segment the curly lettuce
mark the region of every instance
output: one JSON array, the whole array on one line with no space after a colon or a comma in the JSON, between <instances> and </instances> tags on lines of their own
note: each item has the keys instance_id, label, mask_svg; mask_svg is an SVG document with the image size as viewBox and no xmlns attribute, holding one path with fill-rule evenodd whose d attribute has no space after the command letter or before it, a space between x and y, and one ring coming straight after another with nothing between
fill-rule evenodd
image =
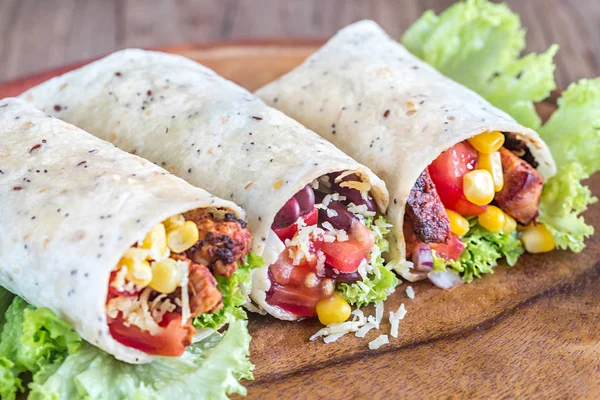
<instances>
[{"instance_id":1,"label":"curly lettuce","mask_svg":"<svg viewBox=\"0 0 600 400\"><path fill-rule=\"evenodd\" d=\"M249 301L248 296L251 285L251 271L262 266L264 262L261 256L250 253L246 258L245 263L239 263L238 270L228 278L221 276L216 276L217 286L223 297L223 307L215 313L209 314L203 314L196 318L194 322L195 327L204 328L218 329L230 321L247 319L247 315L242 306Z\"/></svg>"},{"instance_id":2,"label":"curly lettuce","mask_svg":"<svg viewBox=\"0 0 600 400\"><path fill-rule=\"evenodd\" d=\"M132 365L117 360L112 356L83 341L70 325L47 308L35 308L19 297L15 297L0 287L0 306L8 299L14 297L6 311L0 327L0 399L13 400L29 386L28 398L36 400L83 399L159 399L170 398L191 399L204 398L225 399L231 393L246 394L246 389L239 383L239 379L252 379L253 366L248 357L250 340L246 321L230 320L226 333L215 332L189 347L182 357L176 358L163 358L146 365ZM26 384L31 376L31 383Z\"/></svg>"},{"instance_id":3,"label":"curly lettuce","mask_svg":"<svg viewBox=\"0 0 600 400\"><path fill-rule=\"evenodd\" d=\"M540 200L539 215L538 220L546 225L553 235L558 248L579 252L585 247L584 239L594 234L594 228L586 224L581 214L592 204L597 201L588 187L580 183L600 169L600 99L600 78L590 80L583 79L576 83L571 84L558 100L558 109L541 128L539 132L552 151L558 170L557 174L546 183Z\"/></svg>"},{"instance_id":4,"label":"curly lettuce","mask_svg":"<svg viewBox=\"0 0 600 400\"><path fill-rule=\"evenodd\" d=\"M375 236L375 245L370 255L369 267L372 271L367 277L362 280L350 284L344 283L337 285L337 289L349 304L359 307L372 303L384 300L393 292L398 283L398 279L394 273L386 267L382 254L388 251L389 247L389 242L384 238L390 231L391 225L386 222L385 218L381 216L376 219L373 217L366 218L364 222L371 229Z\"/></svg>"},{"instance_id":5,"label":"curly lettuce","mask_svg":"<svg viewBox=\"0 0 600 400\"><path fill-rule=\"evenodd\" d=\"M524 249L516 231L509 234L502 232L493 233L478 225L476 217L470 220L470 228L468 233L461 237L466 246L460 257L457 261L447 261L434 255L434 270L443 270L447 267L449 267L462 277L465 282L469 283L475 278L480 278L483 274L492 273L497 264L499 259L504 258L509 266L514 266L520 256L524 253Z\"/></svg>"},{"instance_id":6,"label":"curly lettuce","mask_svg":"<svg viewBox=\"0 0 600 400\"><path fill-rule=\"evenodd\" d=\"M535 129L540 126L541 122L533 103L543 101L555 87L553 58L559 48L555 44L542 54L529 54L520 58L521 53L525 47L525 30L521 25L519 16L511 11L505 4L499 4L484 0L466 0L453 5L439 15L429 11L425 12L405 33L401 41L408 50L437 69L445 75L470 88L482 96L495 106L505 111L522 124Z\"/></svg>"}]
</instances>

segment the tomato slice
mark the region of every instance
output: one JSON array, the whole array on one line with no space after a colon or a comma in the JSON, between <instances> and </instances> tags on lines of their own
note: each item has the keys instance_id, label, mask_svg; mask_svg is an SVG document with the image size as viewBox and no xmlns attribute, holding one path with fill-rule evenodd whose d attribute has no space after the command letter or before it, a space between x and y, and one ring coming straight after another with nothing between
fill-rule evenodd
<instances>
[{"instance_id":1,"label":"tomato slice","mask_svg":"<svg viewBox=\"0 0 600 400\"><path fill-rule=\"evenodd\" d=\"M432 250L435 250L437 256L442 258L446 260L457 260L465 249L465 245L463 241L455 234L451 234L451 237L447 244L442 244L428 243L428 244Z\"/></svg>"},{"instance_id":2,"label":"tomato slice","mask_svg":"<svg viewBox=\"0 0 600 400\"><path fill-rule=\"evenodd\" d=\"M121 318L117 318L109 322L109 330L114 339L126 346L131 347L151 355L175 357L181 356L184 352L186 348L185 342L189 340L195 331L192 326L181 326L182 317L180 313L172 312L164 315L160 325L164 328L158 335L152 335L147 331L142 331L139 327L131 325L126 327Z\"/></svg>"},{"instance_id":3,"label":"tomato slice","mask_svg":"<svg viewBox=\"0 0 600 400\"><path fill-rule=\"evenodd\" d=\"M286 227L278 229L273 228L273 230L278 237L279 237L284 243L286 239L290 239L294 237L294 236L298 230L298 225L294 223ZM316 225L318 218L318 210L314 207L313 210L302 216L303 219L307 225Z\"/></svg>"},{"instance_id":4,"label":"tomato slice","mask_svg":"<svg viewBox=\"0 0 600 400\"><path fill-rule=\"evenodd\" d=\"M487 210L487 206L479 206L468 201L464 195L463 188L463 176L468 172L476 168L477 158L477 152L467 141L463 141L440 154L437 159L430 164L428 168L431 178L435 185L441 200L445 207L454 211L464 216L473 216L481 214Z\"/></svg>"},{"instance_id":5,"label":"tomato slice","mask_svg":"<svg viewBox=\"0 0 600 400\"><path fill-rule=\"evenodd\" d=\"M308 288L305 286L300 286L296 287L292 286L281 286L276 283L272 283L275 287L272 288L271 294L267 301L270 304L278 307L299 317L313 317L315 314L315 309L318 302L323 296L320 286L313 288Z\"/></svg>"},{"instance_id":6,"label":"tomato slice","mask_svg":"<svg viewBox=\"0 0 600 400\"><path fill-rule=\"evenodd\" d=\"M326 258L326 263L343 273L351 273L357 271L359 266L364 259L368 258L375 242L375 238L373 232L360 221L354 220L351 227L348 240L346 241L322 242L322 250L325 254Z\"/></svg>"}]
</instances>

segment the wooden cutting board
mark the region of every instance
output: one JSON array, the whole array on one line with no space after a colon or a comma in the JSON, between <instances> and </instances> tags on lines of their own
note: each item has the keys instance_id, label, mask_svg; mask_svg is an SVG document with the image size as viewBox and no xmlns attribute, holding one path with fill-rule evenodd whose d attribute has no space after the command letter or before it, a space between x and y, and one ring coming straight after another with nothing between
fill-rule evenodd
<instances>
[{"instance_id":1,"label":"wooden cutting board","mask_svg":"<svg viewBox=\"0 0 600 400\"><path fill-rule=\"evenodd\" d=\"M268 317L250 316L252 361L256 364L255 380L246 384L250 399L365 398L382 399L417 398L600 398L600 240L597 235L588 241L586 250L579 254L558 251L541 255L523 255L516 267L499 266L494 274L450 291L443 291L426 282L412 283L417 297L413 301L405 295L406 284L400 285L386 304L386 322L388 313L404 303L409 313L400 325L400 336L378 350L370 351L366 343L383 333L389 334L389 323L384 323L380 331L371 331L365 340L348 335L334 343L311 342L307 339L321 327L317 321L284 322ZM319 41L287 41L240 42L177 46L161 50L182 54L206 65L250 90L254 90L296 66L319 45ZM77 66L70 66L0 85L0 98L18 94L27 88ZM586 214L587 222L600 228L600 206L593 206ZM553 99L538 106L541 117L547 118L555 108ZM600 194L600 174L589 181L595 194ZM370 307L364 311L371 315L374 310Z\"/></svg>"}]
</instances>

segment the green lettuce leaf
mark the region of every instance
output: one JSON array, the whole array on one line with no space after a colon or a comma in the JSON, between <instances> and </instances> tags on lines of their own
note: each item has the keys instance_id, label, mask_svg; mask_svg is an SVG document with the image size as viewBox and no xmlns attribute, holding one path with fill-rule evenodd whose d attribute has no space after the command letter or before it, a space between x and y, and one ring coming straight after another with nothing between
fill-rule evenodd
<instances>
[{"instance_id":1,"label":"green lettuce leaf","mask_svg":"<svg viewBox=\"0 0 600 400\"><path fill-rule=\"evenodd\" d=\"M245 394L246 390L238 381L242 379L252 379L253 366L248 358L250 338L245 321L231 321L226 332L222 334L217 332L189 347L182 357L161 359L146 365L132 365L118 361L108 354L84 342L66 322L59 319L51 310L44 308L36 309L16 296L6 313L6 322L0 335L0 399L15 400L16 394L24 390L22 378L30 373L34 378L28 386L31 390L28 399L37 399L160 399L169 398L190 399L205 398L224 399L231 393Z\"/></svg>"},{"instance_id":2,"label":"green lettuce leaf","mask_svg":"<svg viewBox=\"0 0 600 400\"><path fill-rule=\"evenodd\" d=\"M115 400L120 399L216 399L227 399L227 394L246 394L246 390L237 380L242 379L252 379L253 366L248 358L250 338L245 321L234 321L229 324L228 330L222 334L217 332L188 348L184 355L178 358L163 358L148 364L134 365L121 362L87 343L75 354L68 356L58 368L36 374L30 386L29 400L89 399Z\"/></svg>"},{"instance_id":3,"label":"green lettuce leaf","mask_svg":"<svg viewBox=\"0 0 600 400\"><path fill-rule=\"evenodd\" d=\"M431 11L425 12L405 33L401 41L407 49L445 75L470 88L485 98L492 104L508 113L520 123L535 129L542 123L532 103L545 99L555 87L553 58L557 50L557 46L551 46L544 54L529 54L523 57L518 57L525 46L525 31L522 27L518 14L514 13L504 4L498 4L485 0L466 0L453 5L438 16Z\"/></svg>"},{"instance_id":4,"label":"green lettuce leaf","mask_svg":"<svg viewBox=\"0 0 600 400\"><path fill-rule=\"evenodd\" d=\"M5 314L6 321L0 335L0 397L4 399L14 399L17 391L22 391L23 387L20 376L23 372L36 373L49 365L62 362L68 355L76 352L81 344L81 338L66 322L61 320L50 310L46 308L35 309L19 297L15 297Z\"/></svg>"},{"instance_id":5,"label":"green lettuce leaf","mask_svg":"<svg viewBox=\"0 0 600 400\"><path fill-rule=\"evenodd\" d=\"M240 263L236 272L229 277L216 276L217 286L223 296L223 308L216 312L211 314L203 314L195 319L194 324L196 327L205 328L218 329L227 323L236 320L242 320L247 318L247 314L242 307L248 300L248 295L251 285L251 271L262 266L264 262L261 257L250 252L244 263Z\"/></svg>"},{"instance_id":6,"label":"green lettuce leaf","mask_svg":"<svg viewBox=\"0 0 600 400\"><path fill-rule=\"evenodd\" d=\"M559 169L564 167L573 162L580 163L584 173L590 175L600 170L600 78L590 80L583 79L576 83L571 84L558 100L558 109L539 130L540 135L549 146Z\"/></svg>"},{"instance_id":7,"label":"green lettuce leaf","mask_svg":"<svg viewBox=\"0 0 600 400\"><path fill-rule=\"evenodd\" d=\"M584 239L594 234L594 228L586 224L581 214L591 204L597 201L587 186L583 185L580 181L587 179L590 175L600 170L600 101L600 77L592 80L584 79L576 83L571 84L558 100L558 109L538 132L550 148L558 167L558 173L546 183L540 200L539 221L545 224L552 233L558 248L579 252L585 247Z\"/></svg>"},{"instance_id":8,"label":"green lettuce leaf","mask_svg":"<svg viewBox=\"0 0 600 400\"><path fill-rule=\"evenodd\" d=\"M470 231L461 238L466 245L465 249L458 260L448 262L434 255L434 269L439 270L444 270L446 266L452 269L460 275L465 282L469 283L475 278L479 278L484 274L493 272L494 267L496 267L499 259L504 257L508 266L514 266L524 249L519 239L516 231L509 234L501 232L493 233L478 225L476 217L470 220Z\"/></svg>"},{"instance_id":9,"label":"green lettuce leaf","mask_svg":"<svg viewBox=\"0 0 600 400\"><path fill-rule=\"evenodd\" d=\"M369 263L373 271L370 275L361 281L349 284L346 283L338 284L337 289L349 304L359 307L372 303L385 300L387 296L393 293L398 283L398 279L394 273L384 265L384 261L382 254L389 250L389 242L384 238L390 231L391 225L381 216L376 219L369 217L365 219L365 224L372 230L375 235L375 246L370 255Z\"/></svg>"},{"instance_id":10,"label":"green lettuce leaf","mask_svg":"<svg viewBox=\"0 0 600 400\"><path fill-rule=\"evenodd\" d=\"M580 252L585 247L584 239L594 234L594 228L586 224L583 218L580 214L587 209L588 205L596 202L597 198L593 197L589 188L580 182L589 177L581 163L571 163L560 168L557 174L545 184L540 201L538 220L546 225L554 237L557 247L561 249L568 249L574 252Z\"/></svg>"},{"instance_id":11,"label":"green lettuce leaf","mask_svg":"<svg viewBox=\"0 0 600 400\"><path fill-rule=\"evenodd\" d=\"M0 287L0 333L1 331L5 321L4 315L7 310L11 304L15 296L14 294L2 287Z\"/></svg>"}]
</instances>

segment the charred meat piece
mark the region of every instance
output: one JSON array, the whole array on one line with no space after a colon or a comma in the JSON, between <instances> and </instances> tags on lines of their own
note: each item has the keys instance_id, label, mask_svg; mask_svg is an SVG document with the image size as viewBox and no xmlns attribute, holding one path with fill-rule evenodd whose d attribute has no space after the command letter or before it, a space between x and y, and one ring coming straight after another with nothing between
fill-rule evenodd
<instances>
[{"instance_id":1,"label":"charred meat piece","mask_svg":"<svg viewBox=\"0 0 600 400\"><path fill-rule=\"evenodd\" d=\"M516 138L515 135L508 133L504 133L505 139L504 147L511 151L520 158L524 160L534 168L537 168L538 164L531 153L528 146L522 141Z\"/></svg>"},{"instance_id":2,"label":"charred meat piece","mask_svg":"<svg viewBox=\"0 0 600 400\"><path fill-rule=\"evenodd\" d=\"M415 233L422 242L429 243L446 243L450 237L450 226L448 217L444 206L429 175L428 171L424 170L417 180L408 197L406 211Z\"/></svg>"},{"instance_id":3,"label":"charred meat piece","mask_svg":"<svg viewBox=\"0 0 600 400\"><path fill-rule=\"evenodd\" d=\"M538 215L538 206L543 186L543 181L541 175L527 162L505 148L501 148L500 153L504 176L504 187L500 192L496 193L495 200L498 206L522 224L527 225Z\"/></svg>"},{"instance_id":4,"label":"charred meat piece","mask_svg":"<svg viewBox=\"0 0 600 400\"><path fill-rule=\"evenodd\" d=\"M187 262L189 267L188 282L188 287L190 310L193 318L204 313L212 313L223 307L221 292L217 288L217 284L216 280L209 269L203 265L194 263L187 257L174 254L170 257L178 261ZM179 290L177 295L180 295Z\"/></svg>"},{"instance_id":5,"label":"charred meat piece","mask_svg":"<svg viewBox=\"0 0 600 400\"><path fill-rule=\"evenodd\" d=\"M209 213L190 212L183 215L188 220L194 221L198 225L199 231L199 241L185 253L195 263L205 265L209 267L215 275L230 277L236 270L239 262L249 251L251 246L252 236L245 222L236 218L233 214L226 214L224 220L217 220Z\"/></svg>"}]
</instances>

